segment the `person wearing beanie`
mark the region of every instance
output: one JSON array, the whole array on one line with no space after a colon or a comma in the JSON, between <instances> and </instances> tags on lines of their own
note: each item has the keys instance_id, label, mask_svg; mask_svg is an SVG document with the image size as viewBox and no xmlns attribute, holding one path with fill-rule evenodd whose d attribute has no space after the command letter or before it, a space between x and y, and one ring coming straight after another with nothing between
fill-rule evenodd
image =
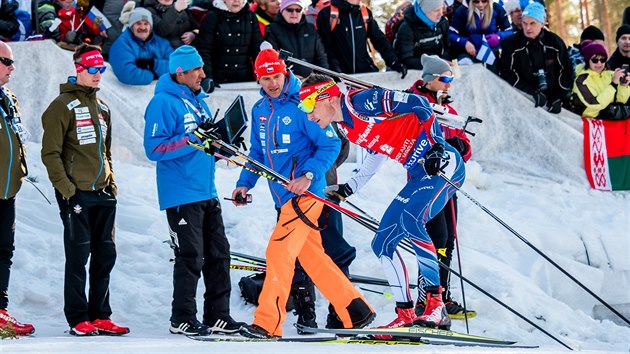
<instances>
[{"instance_id":1,"label":"person wearing beanie","mask_svg":"<svg viewBox=\"0 0 630 354\"><path fill-rule=\"evenodd\" d=\"M286 318L285 305L291 290L296 259L323 295L334 306L341 328L361 328L369 324L375 317L374 311L339 268L324 251L318 225L325 205L310 195L324 197L323 191L326 186L325 172L332 166L340 151L341 141L331 126L322 129L308 120L307 115L298 108L300 93L300 82L279 58L278 53L265 41L255 62L257 78L260 85L262 98L253 105L249 156L291 179L286 187L273 183L268 183L278 214L277 225L270 238L265 252L267 256L267 271L252 324L241 327L241 335L256 338L282 337L282 326ZM232 193L233 203L237 206L246 206L237 201L237 195L245 196L256 184L259 175L243 169ZM313 288L304 287L300 290L310 297L314 296ZM339 94L339 90L326 92L330 95Z\"/></svg>"},{"instance_id":2,"label":"person wearing beanie","mask_svg":"<svg viewBox=\"0 0 630 354\"><path fill-rule=\"evenodd\" d=\"M515 32L522 30L522 16L523 8L522 8L519 0L508 0L504 2L504 8L506 12L510 18L510 21L512 25L512 30Z\"/></svg>"},{"instance_id":3,"label":"person wearing beanie","mask_svg":"<svg viewBox=\"0 0 630 354\"><path fill-rule=\"evenodd\" d=\"M449 114L458 115L457 111L451 105L452 100L448 93L454 79L452 69L447 62L435 56L422 55L423 67L422 80L417 81L406 91L425 97L430 103L444 106ZM427 232L437 250L438 260L450 267L454 247L457 222L457 197L453 195L442 210L426 223ZM453 319L471 318L476 316L476 312L463 307L451 298L450 287L450 273L447 269L439 268L440 284L443 289L442 298L449 316ZM471 158L471 146L469 138L462 129L457 129L440 124L446 142L457 150L465 162ZM415 314L420 317L424 312L426 298L424 289L418 289L418 297L415 307Z\"/></svg>"},{"instance_id":4,"label":"person wearing beanie","mask_svg":"<svg viewBox=\"0 0 630 354\"><path fill-rule=\"evenodd\" d=\"M584 69L578 72L573 88L572 103L572 108L576 113L588 118L611 119L625 119L630 117L630 106L627 101L630 96L630 89L627 85L630 81L630 73L620 68L613 70L606 70L606 62L608 55L605 47L598 42L586 40L582 44L582 52L585 62Z\"/></svg>"},{"instance_id":5,"label":"person wearing beanie","mask_svg":"<svg viewBox=\"0 0 630 354\"><path fill-rule=\"evenodd\" d=\"M204 70L206 77L202 85L206 93L211 93L219 84L255 81L255 76L252 64L256 57L263 39L258 24L255 14L248 7L245 0L213 0L215 9L207 13L202 22L197 46L204 62Z\"/></svg>"},{"instance_id":6,"label":"person wearing beanie","mask_svg":"<svg viewBox=\"0 0 630 354\"><path fill-rule=\"evenodd\" d=\"M409 172L409 180L387 208L371 243L372 249L386 276L396 305L396 317L390 322L377 328L396 328L414 325L449 330L451 322L442 298L443 292L440 281L436 250L425 228L426 222L434 217L445 205L457 186L461 186L465 178L465 167L460 153L445 141L432 107L426 98L413 94L376 87L367 89L351 90L344 94L330 76L312 73L302 84L300 92L300 107L321 129L328 129L331 124L337 125L350 142L379 153L369 154L357 173L344 183L328 186L325 190L326 194L340 198L348 198L361 189L377 171L387 157L401 164ZM403 238L413 244L417 264L423 276L427 300L424 312L419 316L415 314L407 268L396 248ZM392 339L390 335L379 335L378 339Z\"/></svg>"},{"instance_id":7,"label":"person wearing beanie","mask_svg":"<svg viewBox=\"0 0 630 354\"><path fill-rule=\"evenodd\" d=\"M64 229L63 243L65 254L64 295L64 313L72 336L89 336L102 334L121 335L129 333L129 328L116 325L111 319L112 311L109 301L111 272L116 262L115 225L117 188L113 172L111 142L112 126L111 112L107 104L97 97L100 83L106 68L100 47L83 43L77 47L72 57L76 75L60 86L60 93L45 110L41 118L43 130L41 158L53 186Z\"/></svg>"},{"instance_id":8,"label":"person wearing beanie","mask_svg":"<svg viewBox=\"0 0 630 354\"><path fill-rule=\"evenodd\" d=\"M384 34L375 20L370 9L359 0L331 0L331 5L322 9L319 13L317 19L317 29L328 57L329 65L331 70L348 74L375 72L379 70L368 50L367 42L369 38L371 45L381 56L387 66L401 74L401 79L407 75L407 68L398 58Z\"/></svg>"},{"instance_id":9,"label":"person wearing beanie","mask_svg":"<svg viewBox=\"0 0 630 354\"><path fill-rule=\"evenodd\" d=\"M544 28L546 14L543 5L537 2L531 2L524 10L522 16L523 30L506 39L502 44L501 65L501 77L509 83L532 97L535 107L545 107L547 111L556 114L560 112L563 104L569 101L570 92L573 85L573 67L569 58L566 44L558 35Z\"/></svg>"},{"instance_id":10,"label":"person wearing beanie","mask_svg":"<svg viewBox=\"0 0 630 354\"><path fill-rule=\"evenodd\" d=\"M153 33L153 18L151 13L145 8L138 7L133 10L129 17L129 26L116 40L113 45L109 61L116 76L120 82L130 85L146 85L157 79L162 75L168 73L168 67L169 57L173 50L168 40Z\"/></svg>"},{"instance_id":11,"label":"person wearing beanie","mask_svg":"<svg viewBox=\"0 0 630 354\"><path fill-rule=\"evenodd\" d=\"M155 94L147 106L145 113L144 148L147 157L156 164L159 209L165 210L175 257L173 273L173 296L169 331L174 334L181 334L189 336L206 335L212 333L235 334L244 323L235 321L230 315L230 246L225 234L221 209L215 184L215 160L211 146L201 151L188 143L195 143L204 146L210 146L205 133L217 130L209 108L204 100L208 95L201 90L201 83L205 75L201 56L193 46L183 45L170 54L167 74L161 76L155 86ZM202 323L197 318L196 296L198 283L202 274L205 288Z\"/></svg>"},{"instance_id":12,"label":"person wearing beanie","mask_svg":"<svg viewBox=\"0 0 630 354\"><path fill-rule=\"evenodd\" d=\"M424 54L436 55L450 61L449 23L443 15L444 6L442 1L430 0L415 0L412 6L403 11L403 18L395 34L395 39L393 43L396 54L405 65L411 69L421 70L424 67L420 58Z\"/></svg>"},{"instance_id":13,"label":"person wearing beanie","mask_svg":"<svg viewBox=\"0 0 630 354\"><path fill-rule=\"evenodd\" d=\"M609 68L612 70L619 68L621 68L625 65L630 66L630 24L624 24L618 28L616 32L616 37L617 47L614 53L610 57L608 64Z\"/></svg>"},{"instance_id":14,"label":"person wearing beanie","mask_svg":"<svg viewBox=\"0 0 630 354\"><path fill-rule=\"evenodd\" d=\"M605 40L603 32L598 28L592 25L590 25L584 29L580 37L580 42L573 45L567 48L568 54L571 61L573 65L574 71L578 72L578 68L582 68L583 66L578 67L578 65L583 64L585 60L582 55L581 49L584 42L587 41L595 41L602 45L605 45L604 40Z\"/></svg>"},{"instance_id":15,"label":"person wearing beanie","mask_svg":"<svg viewBox=\"0 0 630 354\"><path fill-rule=\"evenodd\" d=\"M303 3L299 0L284 0L280 8L280 15L276 17L273 23L269 24L266 28L264 38L267 41L277 50L283 49L292 53L294 57L315 65L328 69L329 68L327 55L319 35L314 25L307 22L303 13ZM295 65L292 69L293 73L300 77L305 77L309 75L312 70L300 65Z\"/></svg>"},{"instance_id":16,"label":"person wearing beanie","mask_svg":"<svg viewBox=\"0 0 630 354\"><path fill-rule=\"evenodd\" d=\"M507 38L513 34L513 32L506 12L502 6L492 1L480 0L470 0L468 7L460 6L453 15L450 28L451 54L453 58L457 58L460 64L471 64L477 62L483 62L476 57L482 48L486 51L489 46L494 54L495 58L499 58L500 51L502 42ZM493 72L498 73L498 61L489 63L485 63L487 68Z\"/></svg>"}]
</instances>

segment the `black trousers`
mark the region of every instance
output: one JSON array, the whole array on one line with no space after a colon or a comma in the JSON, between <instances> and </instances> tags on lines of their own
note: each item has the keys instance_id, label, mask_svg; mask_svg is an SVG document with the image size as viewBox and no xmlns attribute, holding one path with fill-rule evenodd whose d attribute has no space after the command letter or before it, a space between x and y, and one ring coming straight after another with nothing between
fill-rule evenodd
<instances>
[{"instance_id":1,"label":"black trousers","mask_svg":"<svg viewBox=\"0 0 630 354\"><path fill-rule=\"evenodd\" d=\"M89 191L77 191L75 195L66 200L57 190L55 192L64 229L65 270L64 285L64 312L69 325L73 327L80 323L88 320L109 319L112 313L109 301L109 290L110 274L115 264L116 256L114 226L117 200L109 188L105 190ZM90 258L89 271L89 288L87 298L85 293L86 281L86 266Z\"/></svg>"},{"instance_id":2,"label":"black trousers","mask_svg":"<svg viewBox=\"0 0 630 354\"><path fill-rule=\"evenodd\" d=\"M14 249L15 223L16 212L15 211L15 198L14 197L7 199L0 199L0 309L7 309L8 303L8 291L10 271Z\"/></svg>"},{"instance_id":3,"label":"black trousers","mask_svg":"<svg viewBox=\"0 0 630 354\"><path fill-rule=\"evenodd\" d=\"M196 318L197 309L196 302L196 295L198 282L202 273L205 287L203 322L210 323L219 318L223 318L229 315L229 302L231 287L229 270L230 262L230 249L225 233L220 204L216 199L172 207L166 210L167 217L171 239L175 245L175 262L173 276L173 295L171 321L177 323L183 322Z\"/></svg>"}]
</instances>

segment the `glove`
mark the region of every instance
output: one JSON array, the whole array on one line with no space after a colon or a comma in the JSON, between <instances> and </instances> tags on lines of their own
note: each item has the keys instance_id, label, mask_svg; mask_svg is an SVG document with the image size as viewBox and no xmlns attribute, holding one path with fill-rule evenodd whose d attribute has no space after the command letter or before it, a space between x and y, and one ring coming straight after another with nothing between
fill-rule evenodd
<instances>
[{"instance_id":1,"label":"glove","mask_svg":"<svg viewBox=\"0 0 630 354\"><path fill-rule=\"evenodd\" d=\"M193 133L201 142L204 147L204 152L213 155L215 151L214 147L211 143L217 140L222 140L221 136L218 132L218 127L213 123L209 121L205 121L200 124Z\"/></svg>"},{"instance_id":2,"label":"glove","mask_svg":"<svg viewBox=\"0 0 630 354\"><path fill-rule=\"evenodd\" d=\"M536 90L533 95L534 103L535 103L535 107L542 107L546 105L547 101L547 99L543 92L539 90Z\"/></svg>"},{"instance_id":3,"label":"glove","mask_svg":"<svg viewBox=\"0 0 630 354\"><path fill-rule=\"evenodd\" d=\"M209 94L213 92L215 88L220 88L220 86L214 82L212 78L209 78L207 77L202 80L201 85L203 91Z\"/></svg>"},{"instance_id":4,"label":"glove","mask_svg":"<svg viewBox=\"0 0 630 354\"><path fill-rule=\"evenodd\" d=\"M494 48L498 46L500 42L500 36L497 34L487 34L489 35L485 35L486 41L487 39L488 45L492 48Z\"/></svg>"},{"instance_id":5,"label":"glove","mask_svg":"<svg viewBox=\"0 0 630 354\"><path fill-rule=\"evenodd\" d=\"M391 67L398 72L401 73L401 79L403 79L406 77L408 70L406 66L402 63L398 61L395 61L392 65Z\"/></svg>"},{"instance_id":6,"label":"glove","mask_svg":"<svg viewBox=\"0 0 630 354\"><path fill-rule=\"evenodd\" d=\"M462 157L468 152L469 148L465 141L462 139L456 136L453 137L448 139L446 139L446 142L452 146L459 152Z\"/></svg>"},{"instance_id":7,"label":"glove","mask_svg":"<svg viewBox=\"0 0 630 354\"><path fill-rule=\"evenodd\" d=\"M443 172L443 168L447 165L442 166L442 164L444 153L444 145L437 143L431 147L425 156L424 166L425 170L428 175L438 175L438 173Z\"/></svg>"},{"instance_id":8,"label":"glove","mask_svg":"<svg viewBox=\"0 0 630 354\"><path fill-rule=\"evenodd\" d=\"M559 99L555 99L555 100L549 103L548 102L547 109L550 113L557 114L561 112L562 105L562 101Z\"/></svg>"},{"instance_id":9,"label":"glove","mask_svg":"<svg viewBox=\"0 0 630 354\"><path fill-rule=\"evenodd\" d=\"M328 186L324 188L324 192L328 198L338 203L344 200L353 194L351 187L346 183L342 184L337 184Z\"/></svg>"},{"instance_id":10,"label":"glove","mask_svg":"<svg viewBox=\"0 0 630 354\"><path fill-rule=\"evenodd\" d=\"M138 68L153 71L155 67L155 58L141 58L135 60L135 64Z\"/></svg>"}]
</instances>

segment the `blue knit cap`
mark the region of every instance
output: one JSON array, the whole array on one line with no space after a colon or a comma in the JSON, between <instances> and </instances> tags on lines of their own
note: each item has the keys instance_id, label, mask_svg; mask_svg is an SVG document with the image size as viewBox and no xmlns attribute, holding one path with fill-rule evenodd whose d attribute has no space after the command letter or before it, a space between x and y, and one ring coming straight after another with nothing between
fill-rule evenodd
<instances>
[{"instance_id":1,"label":"blue knit cap","mask_svg":"<svg viewBox=\"0 0 630 354\"><path fill-rule=\"evenodd\" d=\"M544 6L537 2L534 2L527 5L522 14L522 17L530 17L539 22L543 24L545 24L545 20L546 14Z\"/></svg>"},{"instance_id":2,"label":"blue knit cap","mask_svg":"<svg viewBox=\"0 0 630 354\"><path fill-rule=\"evenodd\" d=\"M204 65L203 61L197 50L193 47L189 45L183 45L178 47L174 52L170 54L169 61L169 73L173 74L177 73L181 73Z\"/></svg>"}]
</instances>

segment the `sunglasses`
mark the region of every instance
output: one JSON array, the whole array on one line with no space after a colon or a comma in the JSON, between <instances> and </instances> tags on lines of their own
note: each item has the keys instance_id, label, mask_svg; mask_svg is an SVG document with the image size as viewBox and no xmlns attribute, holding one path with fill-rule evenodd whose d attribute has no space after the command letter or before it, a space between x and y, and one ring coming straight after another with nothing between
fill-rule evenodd
<instances>
[{"instance_id":1,"label":"sunglasses","mask_svg":"<svg viewBox=\"0 0 630 354\"><path fill-rule=\"evenodd\" d=\"M0 57L0 62L3 64L8 67L9 66L13 65L15 61L12 59L4 57Z\"/></svg>"},{"instance_id":2,"label":"sunglasses","mask_svg":"<svg viewBox=\"0 0 630 354\"><path fill-rule=\"evenodd\" d=\"M300 8L287 8L283 11L286 11L290 13L301 13L302 11L302 9Z\"/></svg>"},{"instance_id":3,"label":"sunglasses","mask_svg":"<svg viewBox=\"0 0 630 354\"><path fill-rule=\"evenodd\" d=\"M590 61L595 64L600 63L606 63L606 59L604 58L591 58Z\"/></svg>"},{"instance_id":4,"label":"sunglasses","mask_svg":"<svg viewBox=\"0 0 630 354\"><path fill-rule=\"evenodd\" d=\"M486 3L489 1L487 0L474 0L471 2L475 4L482 3Z\"/></svg>"},{"instance_id":5,"label":"sunglasses","mask_svg":"<svg viewBox=\"0 0 630 354\"><path fill-rule=\"evenodd\" d=\"M299 109L305 113L308 114L312 113L314 111L314 107L316 103L317 94L311 94L303 100L298 104L298 109Z\"/></svg>"},{"instance_id":6,"label":"sunglasses","mask_svg":"<svg viewBox=\"0 0 630 354\"><path fill-rule=\"evenodd\" d=\"M105 66L101 67L89 67L79 64L77 64L86 69L89 74L93 75L99 72L102 74L106 71L106 67Z\"/></svg>"},{"instance_id":7,"label":"sunglasses","mask_svg":"<svg viewBox=\"0 0 630 354\"><path fill-rule=\"evenodd\" d=\"M438 77L438 80L443 83L450 83L454 80L454 76L448 76L436 74L433 74L434 77Z\"/></svg>"}]
</instances>

